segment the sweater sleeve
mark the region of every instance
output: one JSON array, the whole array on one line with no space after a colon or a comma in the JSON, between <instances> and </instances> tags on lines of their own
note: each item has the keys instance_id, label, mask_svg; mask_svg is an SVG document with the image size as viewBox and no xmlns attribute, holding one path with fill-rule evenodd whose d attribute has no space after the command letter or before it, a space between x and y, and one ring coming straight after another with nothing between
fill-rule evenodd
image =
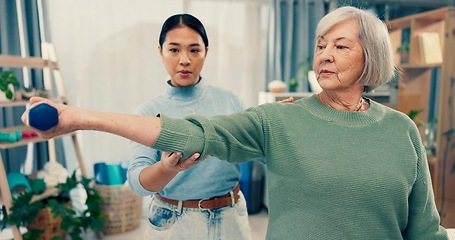
<instances>
[{"instance_id":1,"label":"sweater sleeve","mask_svg":"<svg viewBox=\"0 0 455 240\"><path fill-rule=\"evenodd\" d=\"M127 173L127 179L128 183L132 190L136 195L143 196L148 196L156 193L148 190L141 185L139 178L140 174L145 168L158 162L161 158L161 152L154 149L132 141L130 143L130 152L131 156L129 165Z\"/></svg>"},{"instance_id":2,"label":"sweater sleeve","mask_svg":"<svg viewBox=\"0 0 455 240\"><path fill-rule=\"evenodd\" d=\"M404 239L410 239L415 240L422 239L448 239L447 232L440 224L440 217L435 204L434 196L430 174L427 161L426 153L418 135L416 132L415 137L415 141L416 152L418 156L416 180L409 196L409 212L408 223L403 233Z\"/></svg>"},{"instance_id":3,"label":"sweater sleeve","mask_svg":"<svg viewBox=\"0 0 455 240\"><path fill-rule=\"evenodd\" d=\"M161 115L162 125L161 132L156 142L152 147L163 151L174 152L183 152L183 159L196 152L201 153L201 159L208 155L212 155L232 162L238 163L256 159L264 155L263 153L264 137L261 119L253 107L246 111L227 115L221 115L208 118L196 115L190 116L184 119L176 119Z\"/></svg>"}]
</instances>

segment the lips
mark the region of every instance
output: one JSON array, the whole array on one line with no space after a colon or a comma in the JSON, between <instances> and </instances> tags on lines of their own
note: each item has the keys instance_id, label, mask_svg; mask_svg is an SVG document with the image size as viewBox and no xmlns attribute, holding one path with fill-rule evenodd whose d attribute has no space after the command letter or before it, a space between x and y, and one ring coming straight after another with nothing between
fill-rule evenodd
<instances>
[{"instance_id":1,"label":"lips","mask_svg":"<svg viewBox=\"0 0 455 240\"><path fill-rule=\"evenodd\" d=\"M192 71L184 70L180 70L182 71L178 71L178 74L182 77L186 77L190 76L191 72Z\"/></svg>"},{"instance_id":2,"label":"lips","mask_svg":"<svg viewBox=\"0 0 455 240\"><path fill-rule=\"evenodd\" d=\"M324 69L319 72L321 73L334 73L334 72L327 70Z\"/></svg>"}]
</instances>

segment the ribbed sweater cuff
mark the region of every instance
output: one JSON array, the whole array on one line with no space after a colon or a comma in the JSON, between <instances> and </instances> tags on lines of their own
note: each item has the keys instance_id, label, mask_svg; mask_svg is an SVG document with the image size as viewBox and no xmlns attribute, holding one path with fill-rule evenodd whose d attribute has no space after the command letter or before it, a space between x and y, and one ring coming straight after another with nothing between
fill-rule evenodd
<instances>
[{"instance_id":1,"label":"ribbed sweater cuff","mask_svg":"<svg viewBox=\"0 0 455 240\"><path fill-rule=\"evenodd\" d=\"M171 118L163 115L161 115L162 128L160 134L158 138L152 147L159 150L169 152L182 152L182 158L186 158L192 154L196 152L200 152L200 149L202 149L204 143L204 139L197 130L194 125L187 121L180 119Z\"/></svg>"}]
</instances>

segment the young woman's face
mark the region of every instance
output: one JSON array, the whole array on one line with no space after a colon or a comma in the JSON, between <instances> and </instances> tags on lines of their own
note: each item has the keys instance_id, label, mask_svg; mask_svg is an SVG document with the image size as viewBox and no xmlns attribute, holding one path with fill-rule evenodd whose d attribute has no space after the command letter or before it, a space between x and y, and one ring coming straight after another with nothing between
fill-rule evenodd
<instances>
[{"instance_id":1,"label":"young woman's face","mask_svg":"<svg viewBox=\"0 0 455 240\"><path fill-rule=\"evenodd\" d=\"M171 82L174 87L184 87L194 85L198 83L200 74L206 57L208 48L205 45L200 35L194 29L184 26L186 27L178 27L171 30L167 33L163 46L159 48L162 59L166 69L171 78Z\"/></svg>"},{"instance_id":2,"label":"young woman's face","mask_svg":"<svg viewBox=\"0 0 455 240\"><path fill-rule=\"evenodd\" d=\"M317 48L314 61L314 68L319 84L323 90L348 90L355 85L360 85L355 82L360 78L364 68L364 59L363 50L359 38L359 28L358 23L354 20L346 20L332 27L327 33L322 36L319 36L317 42Z\"/></svg>"}]
</instances>

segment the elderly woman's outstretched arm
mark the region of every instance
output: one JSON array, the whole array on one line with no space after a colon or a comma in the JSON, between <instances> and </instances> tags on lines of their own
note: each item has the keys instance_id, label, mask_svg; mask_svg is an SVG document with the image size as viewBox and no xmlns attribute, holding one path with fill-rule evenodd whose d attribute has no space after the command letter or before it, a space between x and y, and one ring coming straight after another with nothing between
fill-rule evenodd
<instances>
[{"instance_id":1,"label":"elderly woman's outstretched arm","mask_svg":"<svg viewBox=\"0 0 455 240\"><path fill-rule=\"evenodd\" d=\"M147 146L152 146L156 140L161 130L161 121L159 117L143 116L117 113L103 112L99 112L61 104L57 104L47 99L36 97L30 98L30 108L26 110L22 116L23 123L29 126L29 113L30 109L42 103L46 103L57 109L58 115L58 125L46 131L36 130L41 138L49 139L64 134L80 130L92 130L101 131L121 136Z\"/></svg>"}]
</instances>

